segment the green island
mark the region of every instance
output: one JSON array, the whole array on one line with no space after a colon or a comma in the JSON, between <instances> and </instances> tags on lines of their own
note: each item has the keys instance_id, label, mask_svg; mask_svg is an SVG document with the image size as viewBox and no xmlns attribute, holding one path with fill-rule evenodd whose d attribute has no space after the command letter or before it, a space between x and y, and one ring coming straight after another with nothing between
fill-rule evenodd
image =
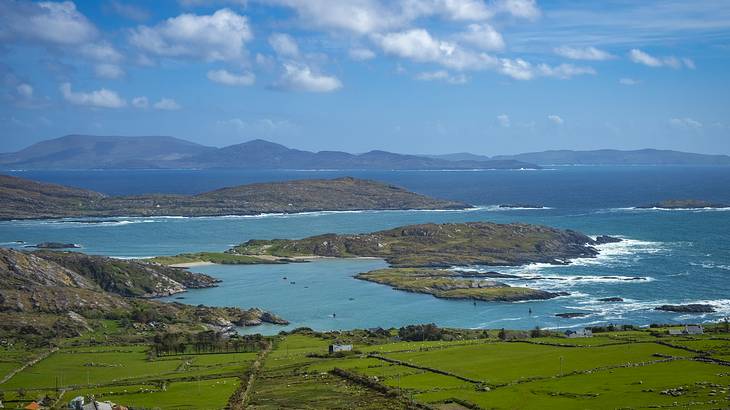
<instances>
[{"instance_id":1,"label":"green island","mask_svg":"<svg viewBox=\"0 0 730 410\"><path fill-rule=\"evenodd\" d=\"M98 192L29 180L12 176L0 175L0 220L54 218L183 216L188 217L241 215L254 215L272 213L293 213L323 211L465 209L473 207L461 202L437 199L411 192L399 187L374 181L346 177L328 180L299 180L269 183L258 183L225 188L195 195L154 194L131 196L107 196Z\"/></svg>"},{"instance_id":2,"label":"green island","mask_svg":"<svg viewBox=\"0 0 730 410\"><path fill-rule=\"evenodd\" d=\"M437 269L415 268L392 268L376 270L356 275L355 278L391 286L397 290L419 293L430 294L438 298L453 299L471 299L485 301L511 302L525 300L551 299L562 294L524 287L511 286L491 280L480 279L476 280L464 278L465 272ZM470 277L480 276L470 272Z\"/></svg>"},{"instance_id":3,"label":"green island","mask_svg":"<svg viewBox=\"0 0 730 410\"><path fill-rule=\"evenodd\" d=\"M726 408L730 403L730 329L727 322L705 325L703 334L670 335L668 326L637 328L630 326L593 327L593 337L569 338L563 332L535 329L530 331L447 329L430 324L405 326L400 328L318 332L303 328L265 338L259 335L225 337L210 331L193 332L168 329L137 328L122 320L92 319L86 332L41 341L22 334L0 334L0 399L6 408L24 408L33 401L47 408L65 408L78 396L89 402L117 404L130 409L280 409L321 408L344 409L506 409L665 408Z\"/></svg>"}]
</instances>

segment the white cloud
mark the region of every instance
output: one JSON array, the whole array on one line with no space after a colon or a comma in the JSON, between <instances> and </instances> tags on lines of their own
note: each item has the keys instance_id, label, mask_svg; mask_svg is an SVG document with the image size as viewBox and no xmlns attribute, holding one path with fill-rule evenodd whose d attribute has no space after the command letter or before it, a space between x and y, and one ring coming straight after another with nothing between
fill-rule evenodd
<instances>
[{"instance_id":1,"label":"white cloud","mask_svg":"<svg viewBox=\"0 0 730 410\"><path fill-rule=\"evenodd\" d=\"M16 86L16 91L19 97L20 96L22 99L27 100L31 100L33 97L34 90L32 86L26 83L22 83Z\"/></svg>"},{"instance_id":2,"label":"white cloud","mask_svg":"<svg viewBox=\"0 0 730 410\"><path fill-rule=\"evenodd\" d=\"M416 77L417 80L426 81L442 81L446 82L450 84L455 84L459 85L468 82L468 78L464 74L452 75L444 70L440 70L436 71L424 72L418 74Z\"/></svg>"},{"instance_id":3,"label":"white cloud","mask_svg":"<svg viewBox=\"0 0 730 410\"><path fill-rule=\"evenodd\" d=\"M496 3L497 10L506 12L516 17L523 18L530 20L534 20L540 17L541 13L537 5L535 0L498 0Z\"/></svg>"},{"instance_id":4,"label":"white cloud","mask_svg":"<svg viewBox=\"0 0 730 410\"><path fill-rule=\"evenodd\" d=\"M367 48L354 48L349 50L348 54L351 59L357 61L363 61L372 59L376 57L376 54L371 50Z\"/></svg>"},{"instance_id":5,"label":"white cloud","mask_svg":"<svg viewBox=\"0 0 730 410\"><path fill-rule=\"evenodd\" d=\"M691 118L686 117L684 118L673 118L669 120L669 124L675 128L688 129L695 129L695 130L703 128L703 124L700 122Z\"/></svg>"},{"instance_id":6,"label":"white cloud","mask_svg":"<svg viewBox=\"0 0 730 410\"><path fill-rule=\"evenodd\" d=\"M504 49L505 45L502 35L498 32L489 24L475 24L467 25L467 31L459 35L459 38L468 43L484 50L497 51Z\"/></svg>"},{"instance_id":7,"label":"white cloud","mask_svg":"<svg viewBox=\"0 0 730 410\"><path fill-rule=\"evenodd\" d=\"M638 49L633 49L629 52L629 56L632 62L641 64L652 67L659 67L663 65L661 60L650 55Z\"/></svg>"},{"instance_id":8,"label":"white cloud","mask_svg":"<svg viewBox=\"0 0 730 410\"><path fill-rule=\"evenodd\" d=\"M84 56L91 59L107 63L117 63L123 60L123 55L111 45L105 42L97 42L99 43L83 44L77 50Z\"/></svg>"},{"instance_id":9,"label":"white cloud","mask_svg":"<svg viewBox=\"0 0 730 410\"><path fill-rule=\"evenodd\" d=\"M493 16L495 10L482 0L361 0L340 1L324 0L256 0L260 3L288 7L295 11L302 25L310 29L314 27L327 30L346 31L361 35L366 35L400 29L407 27L416 20L422 18L438 18L457 21L483 21ZM507 0L500 2L499 11L520 13L518 3L530 3L530 1Z\"/></svg>"},{"instance_id":10,"label":"white cloud","mask_svg":"<svg viewBox=\"0 0 730 410\"><path fill-rule=\"evenodd\" d=\"M207 78L212 81L221 84L233 86L248 86L255 83L255 75L251 72L245 72L241 74L235 74L223 69L218 70L210 70L207 74Z\"/></svg>"},{"instance_id":11,"label":"white cloud","mask_svg":"<svg viewBox=\"0 0 730 410\"><path fill-rule=\"evenodd\" d=\"M506 114L501 114L496 117L498 122L500 126L504 128L508 128L511 126L511 122L509 116Z\"/></svg>"},{"instance_id":12,"label":"white cloud","mask_svg":"<svg viewBox=\"0 0 730 410\"><path fill-rule=\"evenodd\" d=\"M275 85L276 88L295 91L318 92L330 92L335 91L342 87L341 82L336 77L316 73L312 71L310 67L304 64L292 63L284 63L284 72L281 78Z\"/></svg>"},{"instance_id":13,"label":"white cloud","mask_svg":"<svg viewBox=\"0 0 730 410\"><path fill-rule=\"evenodd\" d=\"M546 64L540 64L537 68L540 74L547 77L554 77L562 79L568 79L574 76L583 75L592 75L596 74L595 70L590 67L575 66L571 64L562 64L555 66L550 66Z\"/></svg>"},{"instance_id":14,"label":"white cloud","mask_svg":"<svg viewBox=\"0 0 730 410\"><path fill-rule=\"evenodd\" d=\"M502 73L518 80L531 80L535 75L532 66L529 62L521 59L508 59L504 58L500 60L500 66L498 70Z\"/></svg>"},{"instance_id":15,"label":"white cloud","mask_svg":"<svg viewBox=\"0 0 730 410\"><path fill-rule=\"evenodd\" d=\"M125 73L123 69L117 65L113 64L97 64L94 68L95 75L100 78L113 79L117 79L123 77Z\"/></svg>"},{"instance_id":16,"label":"white cloud","mask_svg":"<svg viewBox=\"0 0 730 410\"><path fill-rule=\"evenodd\" d=\"M621 78L618 82L622 85L631 86L638 85L640 82L641 81L630 78Z\"/></svg>"},{"instance_id":17,"label":"white cloud","mask_svg":"<svg viewBox=\"0 0 730 410\"><path fill-rule=\"evenodd\" d=\"M563 46L554 49L555 53L566 58L577 60L583 60L602 61L615 58L615 56L603 50L601 50L592 46L582 48Z\"/></svg>"},{"instance_id":18,"label":"white cloud","mask_svg":"<svg viewBox=\"0 0 730 410\"><path fill-rule=\"evenodd\" d=\"M92 107L111 108L120 108L126 106L126 101L115 92L104 88L86 93L84 92L73 92L72 89L71 84L66 82L60 85L60 90L65 100L73 104Z\"/></svg>"},{"instance_id":19,"label":"white cloud","mask_svg":"<svg viewBox=\"0 0 730 410\"><path fill-rule=\"evenodd\" d=\"M295 10L304 26L338 30L346 30L361 34L367 34L403 24L404 20L390 9L377 1L370 0L348 1L314 0L268 0L263 3L286 6Z\"/></svg>"},{"instance_id":20,"label":"white cloud","mask_svg":"<svg viewBox=\"0 0 730 410\"><path fill-rule=\"evenodd\" d=\"M149 104L148 98L143 96L139 97L137 97L133 98L131 102L133 107L144 109L148 108Z\"/></svg>"},{"instance_id":21,"label":"white cloud","mask_svg":"<svg viewBox=\"0 0 730 410\"><path fill-rule=\"evenodd\" d=\"M36 42L45 44L67 46L93 42L98 34L96 27L82 14L77 10L75 5L72 1L58 2L41 2L37 3L25 2L1 1L0 7L0 38L15 38L20 40Z\"/></svg>"},{"instance_id":22,"label":"white cloud","mask_svg":"<svg viewBox=\"0 0 730 410\"><path fill-rule=\"evenodd\" d=\"M494 67L498 63L495 58L483 53L474 53L461 48L456 43L435 39L424 29L412 29L406 31L374 36L375 41L379 44L385 53L419 62L427 62L436 63L455 70L479 70Z\"/></svg>"},{"instance_id":23,"label":"white cloud","mask_svg":"<svg viewBox=\"0 0 730 410\"><path fill-rule=\"evenodd\" d=\"M122 55L113 46L99 39L100 31L78 10L72 1L54 2L0 1L0 42L8 42L32 44L43 46L64 54L79 54L86 58L106 62L117 62L122 59Z\"/></svg>"},{"instance_id":24,"label":"white cloud","mask_svg":"<svg viewBox=\"0 0 730 410\"><path fill-rule=\"evenodd\" d=\"M270 45L278 56L283 57L293 58L299 56L299 51L297 43L290 35L283 33L275 33L269 36L268 41Z\"/></svg>"},{"instance_id":25,"label":"white cloud","mask_svg":"<svg viewBox=\"0 0 730 410\"><path fill-rule=\"evenodd\" d=\"M556 66L552 66L545 64L541 64L534 66L530 63L521 59L509 59L503 58L499 60L499 66L498 71L515 79L520 80L530 80L536 77L553 77L561 79L568 79L574 76L591 74L595 74L595 70L590 67L575 66L571 64L561 64Z\"/></svg>"},{"instance_id":26,"label":"white cloud","mask_svg":"<svg viewBox=\"0 0 730 410\"><path fill-rule=\"evenodd\" d=\"M166 98L163 97L153 105L154 108L158 110L170 110L168 111L178 110L182 108L174 99Z\"/></svg>"},{"instance_id":27,"label":"white cloud","mask_svg":"<svg viewBox=\"0 0 730 410\"><path fill-rule=\"evenodd\" d=\"M639 49L632 49L629 53L629 57L632 62L645 65L651 67L668 67L678 69L685 67L691 69L695 69L695 65L694 61L688 58L679 59L679 58L673 56L663 57L655 57Z\"/></svg>"},{"instance_id":28,"label":"white cloud","mask_svg":"<svg viewBox=\"0 0 730 410\"><path fill-rule=\"evenodd\" d=\"M553 114L547 116L548 120L557 125L561 125L564 124L564 120L560 116Z\"/></svg>"},{"instance_id":29,"label":"white cloud","mask_svg":"<svg viewBox=\"0 0 730 410\"><path fill-rule=\"evenodd\" d=\"M240 61L245 59L247 55L245 44L252 39L253 35L247 18L228 9L221 9L210 15L183 14L166 20L152 27L140 26L132 30L130 36L130 42L145 52L162 57L198 59L208 61Z\"/></svg>"}]
</instances>

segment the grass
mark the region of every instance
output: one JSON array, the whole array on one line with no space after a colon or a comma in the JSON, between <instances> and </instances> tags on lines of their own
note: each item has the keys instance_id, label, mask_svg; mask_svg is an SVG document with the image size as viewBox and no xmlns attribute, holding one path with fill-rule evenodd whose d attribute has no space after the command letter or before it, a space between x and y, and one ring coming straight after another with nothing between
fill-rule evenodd
<instances>
[{"instance_id":1,"label":"grass","mask_svg":"<svg viewBox=\"0 0 730 410\"><path fill-rule=\"evenodd\" d=\"M674 407L687 408L728 408L730 404L730 367L692 360L699 357L725 357L730 355L730 341L724 333L689 337L657 337L648 330L598 333L594 338L568 339L553 335L507 342L497 339L493 330L486 339L472 338L476 333L464 331L462 340L413 342L394 341L392 332L375 339L364 339L362 331L317 333L307 331L274 337L274 344L254 382L247 407L254 409L320 409L405 409L411 400L441 408L460 408L453 401L491 409L537 409L552 408L575 409ZM0 387L5 395L4 403L8 409L48 394L55 398L55 378L66 391L60 405L76 396L87 395L137 408L186 409L216 409L224 407L257 354L243 353L168 356L150 360L145 344L96 345L89 339L78 338L34 366L24 370ZM19 365L39 352L16 346L1 350L0 370ZM327 348L334 340L354 344L354 353L343 356L327 356ZM355 382L331 372L336 367L369 381ZM20 386L27 391L22 400L17 401ZM107 331L116 331L110 323ZM695 353L681 347L704 352Z\"/></svg>"},{"instance_id":2,"label":"grass","mask_svg":"<svg viewBox=\"0 0 730 410\"><path fill-rule=\"evenodd\" d=\"M548 377L600 367L645 361L656 360L652 355L656 353L675 356L686 356L688 352L655 344L637 344L613 346L601 346L588 349L580 348L560 347L510 342L512 343L491 343L422 352L396 353L386 355L387 357L423 366L434 367L460 376L478 380L493 384L500 384L533 377Z\"/></svg>"},{"instance_id":3,"label":"grass","mask_svg":"<svg viewBox=\"0 0 730 410\"><path fill-rule=\"evenodd\" d=\"M191 409L203 409L208 410L224 408L230 396L240 384L240 378L220 378L216 379L185 382L174 382L168 383L163 392L158 386L148 385L139 385L120 387L102 390L91 390L87 389L68 392L64 397L71 399L78 396L87 396L94 393L98 400L105 399L118 403L124 403L125 406L137 408Z\"/></svg>"}]
</instances>

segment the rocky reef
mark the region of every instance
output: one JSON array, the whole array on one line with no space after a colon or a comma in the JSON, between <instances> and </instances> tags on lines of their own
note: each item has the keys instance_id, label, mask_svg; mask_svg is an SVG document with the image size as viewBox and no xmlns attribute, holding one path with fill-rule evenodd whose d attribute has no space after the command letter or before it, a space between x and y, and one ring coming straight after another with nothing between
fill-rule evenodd
<instances>
[{"instance_id":1,"label":"rocky reef","mask_svg":"<svg viewBox=\"0 0 730 410\"><path fill-rule=\"evenodd\" d=\"M723 208L730 207L730 205L726 204L694 199L674 199L670 200L666 200L645 205L639 206L636 209L692 209L715 208Z\"/></svg>"},{"instance_id":2,"label":"rocky reef","mask_svg":"<svg viewBox=\"0 0 730 410\"><path fill-rule=\"evenodd\" d=\"M691 313L696 314L707 313L711 313L715 312L715 308L711 305L707 304L685 304L683 305L662 305L655 308L655 310L682 313Z\"/></svg>"}]
</instances>

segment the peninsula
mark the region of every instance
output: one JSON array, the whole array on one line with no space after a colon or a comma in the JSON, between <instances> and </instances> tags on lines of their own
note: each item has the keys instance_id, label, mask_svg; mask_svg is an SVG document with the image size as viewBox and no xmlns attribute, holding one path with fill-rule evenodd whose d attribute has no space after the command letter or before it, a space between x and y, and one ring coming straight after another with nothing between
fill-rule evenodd
<instances>
[{"instance_id":1,"label":"peninsula","mask_svg":"<svg viewBox=\"0 0 730 410\"><path fill-rule=\"evenodd\" d=\"M322 211L466 209L473 206L462 202L437 199L411 192L399 187L379 182L348 177L326 180L320 179L251 184L220 189L196 195L180 195L158 194L112 197L97 192L41 182L10 176L0 175L0 220L23 219L140 216L184 216L188 217L262 214L269 213L292 213Z\"/></svg>"},{"instance_id":2,"label":"peninsula","mask_svg":"<svg viewBox=\"0 0 730 410\"><path fill-rule=\"evenodd\" d=\"M251 326L266 322L287 325L287 321L271 313L255 308L249 309L193 306L177 303L162 303L152 298L176 294L190 289L217 286L218 280L209 276L151 263L122 260L71 252L38 251L30 253L0 247L0 331L34 335L41 338L77 336L89 330L91 321L102 319L124 320L129 326L141 330L175 329L180 330L209 330L233 332L235 326Z\"/></svg>"}]
</instances>

